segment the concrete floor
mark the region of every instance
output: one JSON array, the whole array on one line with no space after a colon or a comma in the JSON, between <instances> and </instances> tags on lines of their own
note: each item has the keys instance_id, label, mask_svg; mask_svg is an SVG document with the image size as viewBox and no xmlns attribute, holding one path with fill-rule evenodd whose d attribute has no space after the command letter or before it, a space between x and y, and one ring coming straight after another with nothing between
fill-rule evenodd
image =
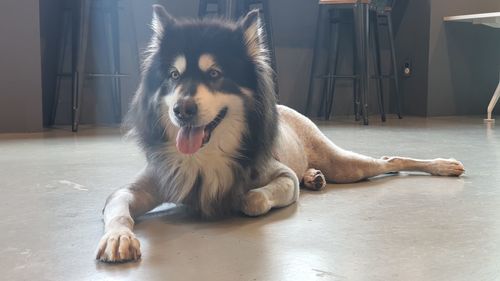
<instances>
[{"instance_id":1,"label":"concrete floor","mask_svg":"<svg viewBox=\"0 0 500 281\"><path fill-rule=\"evenodd\" d=\"M467 173L459 178L445 178L403 173L398 176L386 176L355 184L329 185L325 191L319 193L302 191L300 202L257 219L239 216L217 221L200 221L178 206L148 215L137 224L135 231L142 243L143 259L136 263L111 265L94 262L94 251L102 232L100 211L107 196L115 189L128 183L143 165L144 159L132 141L123 139L116 128L84 128L76 135L64 130L50 130L42 134L0 135L0 280L288 280L500 280L500 136L494 127L487 128L480 117L410 118L401 120L391 119L385 124L373 122L368 128L347 120L321 124L322 130L340 146L373 156L396 155L425 158L438 157L455 157L464 163Z\"/></svg>"}]
</instances>

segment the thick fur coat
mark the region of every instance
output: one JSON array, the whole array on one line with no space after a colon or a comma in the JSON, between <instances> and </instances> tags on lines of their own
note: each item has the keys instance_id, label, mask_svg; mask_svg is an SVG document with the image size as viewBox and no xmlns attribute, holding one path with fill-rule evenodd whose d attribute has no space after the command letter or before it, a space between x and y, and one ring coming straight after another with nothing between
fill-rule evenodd
<instances>
[{"instance_id":1,"label":"thick fur coat","mask_svg":"<svg viewBox=\"0 0 500 281\"><path fill-rule=\"evenodd\" d=\"M264 215L273 208L283 207L298 201L299 185L314 190L324 189L326 182L345 183L354 182L384 173L405 170L421 171L436 175L457 176L464 172L463 164L453 159L420 160L402 157L384 157L377 159L341 149L324 136L312 121L292 109L276 104L272 71L258 12L254 10L237 22L218 20L178 20L173 18L160 6L155 6L152 25L154 33L144 59L141 83L133 101L127 121L131 134L135 135L147 158L147 165L134 182L110 195L103 210L105 232L98 246L96 258L108 262L119 262L139 259L141 255L139 242L133 233L134 219L164 202L182 203L191 207L206 218L237 211L250 216Z\"/></svg>"}]
</instances>

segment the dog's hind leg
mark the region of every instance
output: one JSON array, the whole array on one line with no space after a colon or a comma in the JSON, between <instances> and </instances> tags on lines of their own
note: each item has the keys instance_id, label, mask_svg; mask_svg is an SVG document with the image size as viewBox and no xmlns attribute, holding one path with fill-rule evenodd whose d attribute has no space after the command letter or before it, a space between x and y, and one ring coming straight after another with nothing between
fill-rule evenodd
<instances>
[{"instance_id":1,"label":"dog's hind leg","mask_svg":"<svg viewBox=\"0 0 500 281\"><path fill-rule=\"evenodd\" d=\"M321 134L313 139L315 151L309 151L309 162L310 166L319 168L325 174L327 181L339 183L345 183L354 182L382 174L386 173L404 171L419 171L441 176L459 176L464 172L464 168L461 162L454 159L444 159L440 158L428 160L424 160L401 157L384 157L377 159L341 149L335 145L325 136Z\"/></svg>"},{"instance_id":2,"label":"dog's hind leg","mask_svg":"<svg viewBox=\"0 0 500 281\"><path fill-rule=\"evenodd\" d=\"M299 153L305 152L308 164L306 168L314 168L305 172L304 177L304 187L314 187L305 183L308 178L308 172L317 170L321 171L329 182L344 183L354 182L382 174L391 172L406 171L420 171L429 173L434 175L451 176L458 176L464 172L464 167L459 161L452 159L443 159L421 160L402 157L384 157L377 159L342 149L331 142L310 119L289 108L283 106L279 106L280 117L282 121L287 123L294 130L296 137L300 138L303 148ZM289 151L285 151L281 153L292 153Z\"/></svg>"},{"instance_id":3,"label":"dog's hind leg","mask_svg":"<svg viewBox=\"0 0 500 281\"><path fill-rule=\"evenodd\" d=\"M260 176L260 181L268 183L263 186L249 191L244 197L242 204L242 212L250 216L257 216L265 214L272 208L287 206L297 201L299 194L299 181L295 173L289 168L283 164L273 160L272 162L264 174Z\"/></svg>"},{"instance_id":4,"label":"dog's hind leg","mask_svg":"<svg viewBox=\"0 0 500 281\"><path fill-rule=\"evenodd\" d=\"M132 231L134 224L134 219L152 209L161 203L156 195L156 186L151 178L144 172L130 187L119 189L109 196L103 209L103 213L105 228L105 232L99 243L96 255L96 259L105 262L121 262L139 259L141 255L139 242Z\"/></svg>"}]
</instances>

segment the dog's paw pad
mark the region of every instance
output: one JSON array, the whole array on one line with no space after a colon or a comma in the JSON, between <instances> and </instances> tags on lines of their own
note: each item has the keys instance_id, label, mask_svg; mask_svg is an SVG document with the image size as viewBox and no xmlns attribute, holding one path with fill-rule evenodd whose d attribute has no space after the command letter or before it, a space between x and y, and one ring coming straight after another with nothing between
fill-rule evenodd
<instances>
[{"instance_id":1,"label":"dog's paw pad","mask_svg":"<svg viewBox=\"0 0 500 281\"><path fill-rule=\"evenodd\" d=\"M135 236L129 229L121 229L119 230L111 230L107 231L101 239L98 246L96 257L97 260L104 262L119 263L119 262L134 261L140 259L141 255L140 246L139 240Z\"/></svg>"},{"instance_id":2,"label":"dog's paw pad","mask_svg":"<svg viewBox=\"0 0 500 281\"><path fill-rule=\"evenodd\" d=\"M318 170L314 169L310 169L305 172L305 173L303 177L303 186L308 189L316 191L321 190L326 186L326 180L322 172Z\"/></svg>"},{"instance_id":3,"label":"dog's paw pad","mask_svg":"<svg viewBox=\"0 0 500 281\"><path fill-rule=\"evenodd\" d=\"M272 207L271 203L267 197L265 193L259 190L250 190L246 195L244 199L243 204L242 210L246 215L251 216L257 216L262 215L268 212Z\"/></svg>"}]
</instances>

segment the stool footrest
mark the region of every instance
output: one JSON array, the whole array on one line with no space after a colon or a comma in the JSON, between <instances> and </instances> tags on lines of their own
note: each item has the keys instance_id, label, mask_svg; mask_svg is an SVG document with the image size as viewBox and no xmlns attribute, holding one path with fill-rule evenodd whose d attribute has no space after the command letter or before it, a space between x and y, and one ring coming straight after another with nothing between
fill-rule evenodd
<instances>
[{"instance_id":1,"label":"stool footrest","mask_svg":"<svg viewBox=\"0 0 500 281\"><path fill-rule=\"evenodd\" d=\"M115 73L117 74L100 73L86 73L85 75L89 77L112 77L110 78L119 77L126 77L130 76L129 74Z\"/></svg>"},{"instance_id":2,"label":"stool footrest","mask_svg":"<svg viewBox=\"0 0 500 281\"><path fill-rule=\"evenodd\" d=\"M341 79L355 79L359 78L359 75L331 75L325 74L327 75L318 75L313 78L320 79L332 78ZM370 78L373 79L395 79L395 76L393 75L371 75Z\"/></svg>"},{"instance_id":3,"label":"stool footrest","mask_svg":"<svg viewBox=\"0 0 500 281\"><path fill-rule=\"evenodd\" d=\"M327 75L323 75L315 76L315 78L320 79L334 78L339 79L355 79L359 78L359 75L331 75L325 74Z\"/></svg>"},{"instance_id":4,"label":"stool footrest","mask_svg":"<svg viewBox=\"0 0 500 281\"><path fill-rule=\"evenodd\" d=\"M395 76L393 75L373 75L372 74L371 79L395 79Z\"/></svg>"},{"instance_id":5,"label":"stool footrest","mask_svg":"<svg viewBox=\"0 0 500 281\"><path fill-rule=\"evenodd\" d=\"M114 78L118 77L119 78L124 77L128 77L131 75L127 74L119 73L115 74L107 73L86 73L85 76L88 77L97 77L110 78ZM71 73L60 73L56 75L59 77L71 77L74 75Z\"/></svg>"}]
</instances>

